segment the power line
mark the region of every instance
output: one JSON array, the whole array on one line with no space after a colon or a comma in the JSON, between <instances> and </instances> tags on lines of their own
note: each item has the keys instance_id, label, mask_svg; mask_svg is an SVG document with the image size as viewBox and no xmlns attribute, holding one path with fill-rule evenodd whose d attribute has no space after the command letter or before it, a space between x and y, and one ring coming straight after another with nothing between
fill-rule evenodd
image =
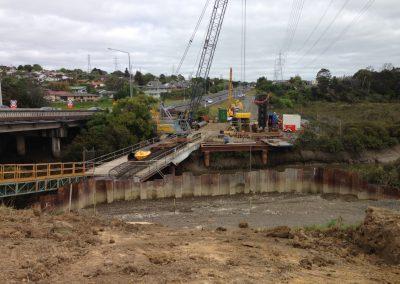
<instances>
[{"instance_id":1,"label":"power line","mask_svg":"<svg viewBox=\"0 0 400 284\"><path fill-rule=\"evenodd\" d=\"M284 51L289 51L291 45L295 34L297 29L298 22L300 18L301 14L304 4L305 0L293 0L291 12L287 28L286 33L281 49L281 51L286 52Z\"/></svg>"},{"instance_id":2,"label":"power line","mask_svg":"<svg viewBox=\"0 0 400 284\"><path fill-rule=\"evenodd\" d=\"M302 46L299 50L299 51L303 50L303 49L307 44L310 40L314 34L320 26L323 20L327 14L327 13L332 5L334 1L335 0L331 0L326 8L324 12L321 16L317 24L313 29L307 38L304 42Z\"/></svg>"},{"instance_id":3,"label":"power line","mask_svg":"<svg viewBox=\"0 0 400 284\"><path fill-rule=\"evenodd\" d=\"M305 0L293 0L290 14L288 24L286 30L285 36L280 50L279 55L275 62L275 68L276 70L275 75L275 79L283 79L283 75L284 65L286 61L289 52L292 46L297 30L303 10L305 2ZM283 54L283 59L282 57Z\"/></svg>"},{"instance_id":4,"label":"power line","mask_svg":"<svg viewBox=\"0 0 400 284\"><path fill-rule=\"evenodd\" d=\"M298 26L302 13L304 6L305 0L301 0L299 3L299 8L296 17L294 25L291 36L289 40L289 44L287 48L287 52L291 51L290 50L295 36Z\"/></svg>"},{"instance_id":5,"label":"power line","mask_svg":"<svg viewBox=\"0 0 400 284\"><path fill-rule=\"evenodd\" d=\"M296 61L296 64L303 60L315 47L327 33L334 24L341 14L350 1L351 0L345 0L345 1L334 17L328 25L314 43L298 61Z\"/></svg>"},{"instance_id":6,"label":"power line","mask_svg":"<svg viewBox=\"0 0 400 284\"><path fill-rule=\"evenodd\" d=\"M323 55L341 39L347 32L370 8L373 4L374 4L375 0L368 0L358 13L352 20L339 34L339 35L330 42L323 51L312 60L309 65L313 64L319 57Z\"/></svg>"}]
</instances>

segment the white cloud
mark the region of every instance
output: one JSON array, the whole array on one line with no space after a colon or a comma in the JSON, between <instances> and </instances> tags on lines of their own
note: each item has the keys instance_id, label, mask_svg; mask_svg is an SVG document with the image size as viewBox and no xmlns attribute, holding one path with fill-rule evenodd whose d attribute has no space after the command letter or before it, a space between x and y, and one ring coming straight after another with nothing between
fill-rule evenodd
<instances>
[{"instance_id":1,"label":"white cloud","mask_svg":"<svg viewBox=\"0 0 400 284\"><path fill-rule=\"evenodd\" d=\"M121 70L127 66L125 55L107 51L107 46L131 51L135 68L154 73L171 73L173 65L177 65L203 6L205 1L188 0L184 1L174 0L87 0L83 1L73 0L0 0L0 64L14 65L38 63L51 68L79 68L86 69L87 54L91 54L93 67L113 70L113 57L118 56ZM361 68L372 65L378 68L385 62L391 62L395 65L400 65L400 16L400 6L397 1L391 0L376 1L367 14L363 17L333 46L312 64L307 64L323 51L352 20L367 0L352 0L330 31L310 53L298 64L294 64L303 54L299 49L325 9L329 1L307 0L300 20L286 68L286 76L298 74L310 79L323 66L331 69L334 75L350 74ZM292 0L269 1L261 0L248 0L247 77L253 80L262 75L272 77L275 57L283 41L289 17ZM238 78L240 67L241 11L240 0L230 0L211 75L227 77L229 66L233 67ZM192 72L205 30L208 19L207 15L194 44L182 69L186 75ZM335 0L321 26L308 44L310 46L316 39L342 5L345 0Z\"/></svg>"}]
</instances>

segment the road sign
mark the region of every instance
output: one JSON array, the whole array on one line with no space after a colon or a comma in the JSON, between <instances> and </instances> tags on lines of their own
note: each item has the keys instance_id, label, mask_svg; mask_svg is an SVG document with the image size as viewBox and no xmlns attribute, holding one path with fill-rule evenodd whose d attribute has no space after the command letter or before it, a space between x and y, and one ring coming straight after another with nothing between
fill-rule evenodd
<instances>
[{"instance_id":1,"label":"road sign","mask_svg":"<svg viewBox=\"0 0 400 284\"><path fill-rule=\"evenodd\" d=\"M10 108L13 109L17 109L17 100L10 100Z\"/></svg>"}]
</instances>

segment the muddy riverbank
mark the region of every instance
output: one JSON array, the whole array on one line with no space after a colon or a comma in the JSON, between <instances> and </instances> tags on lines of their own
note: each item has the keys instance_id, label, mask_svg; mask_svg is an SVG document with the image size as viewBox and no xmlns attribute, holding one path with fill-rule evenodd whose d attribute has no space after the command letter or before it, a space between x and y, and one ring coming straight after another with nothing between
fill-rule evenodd
<instances>
[{"instance_id":1,"label":"muddy riverbank","mask_svg":"<svg viewBox=\"0 0 400 284\"><path fill-rule=\"evenodd\" d=\"M345 224L356 224L361 222L365 215L365 211L368 206L376 206L400 211L400 201L394 200L387 200L373 201L367 200L361 201L352 196L314 195L287 193L282 194L274 193L268 194L245 195L201 198L168 199L139 201L118 202L96 206L97 213L103 216L116 218L130 222L147 222L161 224L174 228L194 228L199 226L213 229L221 226L230 228L237 227L238 222L247 222L252 227L269 227L285 225L293 227L306 226L317 224L324 224L338 218L342 218Z\"/></svg>"}]
</instances>

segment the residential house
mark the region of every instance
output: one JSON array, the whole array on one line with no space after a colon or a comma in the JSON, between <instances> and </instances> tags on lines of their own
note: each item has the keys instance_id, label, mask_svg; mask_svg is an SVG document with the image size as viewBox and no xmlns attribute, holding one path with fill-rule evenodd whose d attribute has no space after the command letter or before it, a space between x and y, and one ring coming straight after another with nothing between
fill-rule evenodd
<instances>
[{"instance_id":1,"label":"residential house","mask_svg":"<svg viewBox=\"0 0 400 284\"><path fill-rule=\"evenodd\" d=\"M74 93L84 94L87 93L87 87L85 86L72 86L68 88Z\"/></svg>"},{"instance_id":2,"label":"residential house","mask_svg":"<svg viewBox=\"0 0 400 284\"><path fill-rule=\"evenodd\" d=\"M105 87L105 83L102 81L94 81L90 82L90 85L94 88L96 89Z\"/></svg>"},{"instance_id":3,"label":"residential house","mask_svg":"<svg viewBox=\"0 0 400 284\"><path fill-rule=\"evenodd\" d=\"M150 81L146 86L144 91L146 95L152 96L158 98L160 98L160 95L163 93L168 92L168 88L167 86L162 84L159 80L152 80L154 81Z\"/></svg>"},{"instance_id":4,"label":"residential house","mask_svg":"<svg viewBox=\"0 0 400 284\"><path fill-rule=\"evenodd\" d=\"M96 94L80 93L76 93L64 91L57 91L47 90L45 93L45 99L51 102L58 102L62 101L66 102L70 100L76 102L90 102L97 101L100 99L100 95Z\"/></svg>"}]
</instances>

